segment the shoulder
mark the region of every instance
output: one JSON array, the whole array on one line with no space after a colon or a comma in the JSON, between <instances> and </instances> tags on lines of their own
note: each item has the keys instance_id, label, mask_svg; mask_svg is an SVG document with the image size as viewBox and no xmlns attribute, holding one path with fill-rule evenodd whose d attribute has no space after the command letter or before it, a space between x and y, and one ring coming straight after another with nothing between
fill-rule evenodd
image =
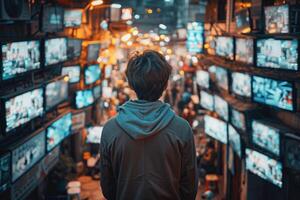
<instances>
[{"instance_id":1,"label":"shoulder","mask_svg":"<svg viewBox=\"0 0 300 200\"><path fill-rule=\"evenodd\" d=\"M182 118L177 115L175 115L168 128L169 128L170 133L180 138L181 140L186 141L193 137L193 133L191 128L189 124L186 120Z\"/></svg>"},{"instance_id":2,"label":"shoulder","mask_svg":"<svg viewBox=\"0 0 300 200\"><path fill-rule=\"evenodd\" d=\"M103 127L103 130L101 138L101 143L105 143L108 144L112 142L120 133L121 130L120 129L116 121L116 119L117 118L113 117L106 122Z\"/></svg>"}]
</instances>

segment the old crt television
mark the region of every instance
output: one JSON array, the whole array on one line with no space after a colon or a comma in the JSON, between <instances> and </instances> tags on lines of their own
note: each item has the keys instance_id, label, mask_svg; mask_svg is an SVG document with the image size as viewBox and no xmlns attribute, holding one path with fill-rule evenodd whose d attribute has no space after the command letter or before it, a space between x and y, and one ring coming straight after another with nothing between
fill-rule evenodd
<instances>
[{"instance_id":1,"label":"old crt television","mask_svg":"<svg viewBox=\"0 0 300 200\"><path fill-rule=\"evenodd\" d=\"M10 186L11 172L11 155L9 153L5 153L5 154L0 155L0 193L6 190Z\"/></svg>"},{"instance_id":2,"label":"old crt television","mask_svg":"<svg viewBox=\"0 0 300 200\"><path fill-rule=\"evenodd\" d=\"M82 48L82 40L80 39L72 38L68 38L67 41L67 55L68 59L72 59L80 57Z\"/></svg>"},{"instance_id":3,"label":"old crt television","mask_svg":"<svg viewBox=\"0 0 300 200\"><path fill-rule=\"evenodd\" d=\"M257 76L253 76L252 88L253 90L253 100L256 102L279 108L290 111L294 111L295 109L295 93L293 83L287 81L277 80L269 78Z\"/></svg>"},{"instance_id":4,"label":"old crt television","mask_svg":"<svg viewBox=\"0 0 300 200\"><path fill-rule=\"evenodd\" d=\"M229 87L228 72L227 70L223 68L218 66L213 65L209 67L209 72L213 74L215 77L216 82L217 86L224 90L228 90Z\"/></svg>"},{"instance_id":5,"label":"old crt television","mask_svg":"<svg viewBox=\"0 0 300 200\"><path fill-rule=\"evenodd\" d=\"M200 93L200 104L203 108L208 110L213 111L214 107L214 100L213 95L209 94L209 93L202 90Z\"/></svg>"},{"instance_id":6,"label":"old crt television","mask_svg":"<svg viewBox=\"0 0 300 200\"><path fill-rule=\"evenodd\" d=\"M52 39L46 39L45 42L45 66L47 66L57 64L63 62L67 60L67 38L54 38Z\"/></svg>"},{"instance_id":7,"label":"old crt television","mask_svg":"<svg viewBox=\"0 0 300 200\"><path fill-rule=\"evenodd\" d=\"M232 78L231 89L234 94L244 97L251 97L251 76L247 74L244 73L234 72L231 74Z\"/></svg>"},{"instance_id":8,"label":"old crt television","mask_svg":"<svg viewBox=\"0 0 300 200\"><path fill-rule=\"evenodd\" d=\"M246 131L247 127L246 122L246 118L245 114L233 108L231 108L230 111L231 111L230 120L231 124L237 128L241 130Z\"/></svg>"},{"instance_id":9,"label":"old crt television","mask_svg":"<svg viewBox=\"0 0 300 200\"><path fill-rule=\"evenodd\" d=\"M218 36L216 42L216 55L223 57L227 59L233 60L234 58L234 39L233 37L225 36Z\"/></svg>"},{"instance_id":10,"label":"old crt television","mask_svg":"<svg viewBox=\"0 0 300 200\"><path fill-rule=\"evenodd\" d=\"M283 178L282 166L281 162L280 162L269 157L263 154L253 150L246 148L246 169L250 171L263 179L267 180L268 181L281 188L282 186L282 176Z\"/></svg>"},{"instance_id":11,"label":"old crt television","mask_svg":"<svg viewBox=\"0 0 300 200\"><path fill-rule=\"evenodd\" d=\"M101 88L102 90L101 85L98 85L94 87L93 90L93 94L95 99L98 99L101 95Z\"/></svg>"},{"instance_id":12,"label":"old crt television","mask_svg":"<svg viewBox=\"0 0 300 200\"><path fill-rule=\"evenodd\" d=\"M87 47L87 60L88 62L92 62L97 61L97 60L99 56L100 47L100 43L92 43L94 44L89 44Z\"/></svg>"},{"instance_id":13,"label":"old crt television","mask_svg":"<svg viewBox=\"0 0 300 200\"><path fill-rule=\"evenodd\" d=\"M62 68L62 72L61 75L65 76L66 74L69 78L69 83L71 83L71 84L80 82L80 72L81 68L80 65L75 65L73 66L66 66Z\"/></svg>"},{"instance_id":14,"label":"old crt television","mask_svg":"<svg viewBox=\"0 0 300 200\"><path fill-rule=\"evenodd\" d=\"M197 22L192 22L187 24L187 39L186 44L188 52L193 53L201 53L203 52L204 42L204 27L203 23Z\"/></svg>"},{"instance_id":15,"label":"old crt television","mask_svg":"<svg viewBox=\"0 0 300 200\"><path fill-rule=\"evenodd\" d=\"M274 34L275 33L289 33L289 5L285 4L287 5L273 6L269 6L264 8L265 20L265 32L268 33Z\"/></svg>"},{"instance_id":16,"label":"old crt television","mask_svg":"<svg viewBox=\"0 0 300 200\"><path fill-rule=\"evenodd\" d=\"M85 67L84 72L84 76L85 84L88 85L94 83L100 79L101 74L101 70L99 65L97 64L95 65L90 65Z\"/></svg>"},{"instance_id":17,"label":"old crt television","mask_svg":"<svg viewBox=\"0 0 300 200\"><path fill-rule=\"evenodd\" d=\"M236 61L242 62L246 64L254 64L254 40L251 38L236 38L235 58Z\"/></svg>"},{"instance_id":18,"label":"old crt television","mask_svg":"<svg viewBox=\"0 0 300 200\"><path fill-rule=\"evenodd\" d=\"M287 168L295 170L300 171L300 137L293 134L286 134L285 137L285 151L284 155L285 159L285 165Z\"/></svg>"},{"instance_id":19,"label":"old crt television","mask_svg":"<svg viewBox=\"0 0 300 200\"><path fill-rule=\"evenodd\" d=\"M251 30L251 23L250 12L248 8L244 9L242 9L236 12L235 15L236 28L238 32L245 33L249 33Z\"/></svg>"},{"instance_id":20,"label":"old crt television","mask_svg":"<svg viewBox=\"0 0 300 200\"><path fill-rule=\"evenodd\" d=\"M226 121L230 120L229 119L229 106L227 101L221 97L217 95L214 95L214 109L217 114L218 114L220 118L224 119Z\"/></svg>"},{"instance_id":21,"label":"old crt television","mask_svg":"<svg viewBox=\"0 0 300 200\"><path fill-rule=\"evenodd\" d=\"M242 150L241 137L237 131L233 126L229 124L228 127L228 142L229 144L237 155L240 157L242 156Z\"/></svg>"},{"instance_id":22,"label":"old crt television","mask_svg":"<svg viewBox=\"0 0 300 200\"><path fill-rule=\"evenodd\" d=\"M276 69L291 70L295 71L298 70L298 61L299 63L298 53L299 49L298 48L298 40L296 39L279 39L270 38L266 39L258 39L256 42L256 58L257 56L256 65L259 67L272 68Z\"/></svg>"},{"instance_id":23,"label":"old crt television","mask_svg":"<svg viewBox=\"0 0 300 200\"><path fill-rule=\"evenodd\" d=\"M50 124L47 128L46 130L47 146L47 151L50 151L55 147L62 141L67 137L69 136L71 132L72 120L72 113L68 113L61 116Z\"/></svg>"},{"instance_id":24,"label":"old crt television","mask_svg":"<svg viewBox=\"0 0 300 200\"><path fill-rule=\"evenodd\" d=\"M1 65L1 79L3 80L7 80L18 76L19 75L35 70L40 68L41 64L40 59L41 58L40 53L40 41L38 40L30 40L26 41L14 42L0 44L1 50L1 57L0 61Z\"/></svg>"},{"instance_id":25,"label":"old crt television","mask_svg":"<svg viewBox=\"0 0 300 200\"><path fill-rule=\"evenodd\" d=\"M196 73L196 82L199 86L204 88L209 89L210 83L210 79L209 72L204 70L198 70Z\"/></svg>"},{"instance_id":26,"label":"old crt television","mask_svg":"<svg viewBox=\"0 0 300 200\"><path fill-rule=\"evenodd\" d=\"M46 148L45 145L46 144L45 137L45 130L42 130L26 141L22 144L12 149L12 182L14 182L25 173L45 155Z\"/></svg>"},{"instance_id":27,"label":"old crt television","mask_svg":"<svg viewBox=\"0 0 300 200\"><path fill-rule=\"evenodd\" d=\"M90 106L91 105L94 103L94 98L92 89L85 89L87 90L82 90L76 91L75 96L75 105L77 109L79 109Z\"/></svg>"},{"instance_id":28,"label":"old crt television","mask_svg":"<svg viewBox=\"0 0 300 200\"><path fill-rule=\"evenodd\" d=\"M209 116L210 115L205 115L204 118L204 123L205 133L215 139L225 144L227 144L227 123L220 120L216 118Z\"/></svg>"},{"instance_id":29,"label":"old crt television","mask_svg":"<svg viewBox=\"0 0 300 200\"><path fill-rule=\"evenodd\" d=\"M82 10L80 9L65 9L64 12L64 26L67 27L79 27L81 25L82 21Z\"/></svg>"},{"instance_id":30,"label":"old crt television","mask_svg":"<svg viewBox=\"0 0 300 200\"><path fill-rule=\"evenodd\" d=\"M101 126L89 126L91 127L87 127L87 141L86 141L87 143L100 144L102 132L103 131L103 127Z\"/></svg>"},{"instance_id":31,"label":"old crt television","mask_svg":"<svg viewBox=\"0 0 300 200\"><path fill-rule=\"evenodd\" d=\"M61 7L59 6L45 5L43 7L41 18L42 16L42 20L40 20L41 24L40 24L42 32L58 32L63 31L64 9Z\"/></svg>"},{"instance_id":32,"label":"old crt television","mask_svg":"<svg viewBox=\"0 0 300 200\"><path fill-rule=\"evenodd\" d=\"M17 94L13 96L3 98L3 102L5 111L5 132L7 133L12 130L26 123L35 118L43 115L44 111L43 103L44 101L44 92L42 88L38 88L19 94Z\"/></svg>"},{"instance_id":33,"label":"old crt television","mask_svg":"<svg viewBox=\"0 0 300 200\"><path fill-rule=\"evenodd\" d=\"M68 84L68 80L65 79L67 78L63 76L56 79L55 79L47 84L46 83L45 90L46 101L45 108L47 110L49 110L61 103L68 100L68 94L69 90Z\"/></svg>"}]
</instances>

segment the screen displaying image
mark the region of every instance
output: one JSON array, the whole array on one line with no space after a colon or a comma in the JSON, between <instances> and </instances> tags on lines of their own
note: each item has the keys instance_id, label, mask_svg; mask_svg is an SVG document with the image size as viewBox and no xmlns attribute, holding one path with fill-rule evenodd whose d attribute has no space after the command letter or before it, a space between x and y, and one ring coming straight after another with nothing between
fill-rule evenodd
<instances>
[{"instance_id":1,"label":"screen displaying image","mask_svg":"<svg viewBox=\"0 0 300 200\"><path fill-rule=\"evenodd\" d=\"M285 140L285 165L287 168L294 169L300 171L300 138L298 137L286 137Z\"/></svg>"},{"instance_id":2,"label":"screen displaying image","mask_svg":"<svg viewBox=\"0 0 300 200\"><path fill-rule=\"evenodd\" d=\"M16 180L26 172L45 155L45 132L43 129L43 131L33 137L12 151L12 183Z\"/></svg>"},{"instance_id":3,"label":"screen displaying image","mask_svg":"<svg viewBox=\"0 0 300 200\"><path fill-rule=\"evenodd\" d=\"M254 40L249 38L236 38L236 39L235 58L237 62L238 61L243 62L249 64L253 64L254 62Z\"/></svg>"},{"instance_id":4,"label":"screen displaying image","mask_svg":"<svg viewBox=\"0 0 300 200\"><path fill-rule=\"evenodd\" d=\"M53 39L49 39L45 40L45 64L46 66L49 65L57 64L61 62L63 62L67 60L67 42L66 38L57 38Z\"/></svg>"},{"instance_id":5,"label":"screen displaying image","mask_svg":"<svg viewBox=\"0 0 300 200\"><path fill-rule=\"evenodd\" d=\"M94 103L94 98L93 93L91 89L87 89L87 90L76 91L75 101L76 103L76 108L80 109L91 105Z\"/></svg>"},{"instance_id":6,"label":"screen displaying image","mask_svg":"<svg viewBox=\"0 0 300 200\"><path fill-rule=\"evenodd\" d=\"M252 139L253 143L278 156L280 155L280 137L279 130L270 126L268 126L258 121L254 120L252 122Z\"/></svg>"},{"instance_id":7,"label":"screen displaying image","mask_svg":"<svg viewBox=\"0 0 300 200\"><path fill-rule=\"evenodd\" d=\"M61 75L67 75L69 78L69 83L78 83L80 80L80 65L76 65L74 66L70 66L64 67L63 66Z\"/></svg>"},{"instance_id":8,"label":"screen displaying image","mask_svg":"<svg viewBox=\"0 0 300 200\"><path fill-rule=\"evenodd\" d=\"M54 107L60 103L67 100L68 98L68 81L67 81L63 78L60 79L55 81L47 84L46 87L45 93L46 95L46 110L48 110Z\"/></svg>"},{"instance_id":9,"label":"screen displaying image","mask_svg":"<svg viewBox=\"0 0 300 200\"><path fill-rule=\"evenodd\" d=\"M112 87L107 86L103 86L102 89L102 97L105 98L112 98L113 96L113 91Z\"/></svg>"},{"instance_id":10,"label":"screen displaying image","mask_svg":"<svg viewBox=\"0 0 300 200\"><path fill-rule=\"evenodd\" d=\"M44 111L43 104L44 99L43 96L43 89L39 88L22 94L11 98L5 101L6 119L6 132L8 132L20 126L21 125L26 123L30 121L30 120L42 115Z\"/></svg>"},{"instance_id":11,"label":"screen displaying image","mask_svg":"<svg viewBox=\"0 0 300 200\"><path fill-rule=\"evenodd\" d=\"M228 90L229 85L228 76L228 71L225 69L221 67L215 66L214 65L209 68L209 72L215 75L215 78L217 86L225 90Z\"/></svg>"},{"instance_id":12,"label":"screen displaying image","mask_svg":"<svg viewBox=\"0 0 300 200\"><path fill-rule=\"evenodd\" d=\"M85 127L85 123L86 115L84 111L77 113L74 114L73 112L72 117L72 131L76 131L81 129Z\"/></svg>"},{"instance_id":13,"label":"screen displaying image","mask_svg":"<svg viewBox=\"0 0 300 200\"><path fill-rule=\"evenodd\" d=\"M233 60L234 58L234 41L233 37L222 36L218 36L216 42L216 55L224 57L228 59Z\"/></svg>"},{"instance_id":14,"label":"screen displaying image","mask_svg":"<svg viewBox=\"0 0 300 200\"><path fill-rule=\"evenodd\" d=\"M1 47L2 57L2 79L5 80L16 77L19 73L20 74L31 71L32 70L39 69L40 67L40 41L23 41L21 42L15 42L3 44Z\"/></svg>"},{"instance_id":15,"label":"screen displaying image","mask_svg":"<svg viewBox=\"0 0 300 200\"><path fill-rule=\"evenodd\" d=\"M235 14L236 29L237 28L240 32L244 33L247 33L251 31L251 29L250 14L248 9L243 9L239 11Z\"/></svg>"},{"instance_id":16,"label":"screen displaying image","mask_svg":"<svg viewBox=\"0 0 300 200\"><path fill-rule=\"evenodd\" d=\"M11 158L10 154L3 154L5 155L0 155L0 192L5 191L8 187L10 183L10 173L11 167L10 169Z\"/></svg>"},{"instance_id":17,"label":"screen displaying image","mask_svg":"<svg viewBox=\"0 0 300 200\"><path fill-rule=\"evenodd\" d=\"M101 85L97 85L99 86L95 86L93 89L93 94L95 99L99 98L101 95Z\"/></svg>"},{"instance_id":18,"label":"screen displaying image","mask_svg":"<svg viewBox=\"0 0 300 200\"><path fill-rule=\"evenodd\" d=\"M286 5L274 6L265 7L264 9L265 17L265 29L266 33L289 33L289 7L286 3Z\"/></svg>"},{"instance_id":19,"label":"screen displaying image","mask_svg":"<svg viewBox=\"0 0 300 200\"><path fill-rule=\"evenodd\" d=\"M67 41L67 56L70 60L71 59L75 58L80 57L81 53L82 40L78 39L76 39L68 38Z\"/></svg>"},{"instance_id":20,"label":"screen displaying image","mask_svg":"<svg viewBox=\"0 0 300 200\"><path fill-rule=\"evenodd\" d=\"M187 39L186 43L188 51L188 52L193 53L199 53L203 52L204 42L204 27L203 23L196 22L192 22L187 24Z\"/></svg>"},{"instance_id":21,"label":"screen displaying image","mask_svg":"<svg viewBox=\"0 0 300 200\"><path fill-rule=\"evenodd\" d=\"M204 123L205 133L215 139L225 144L227 144L227 123L224 122L216 118L212 117L208 115L205 115L204 118Z\"/></svg>"},{"instance_id":22,"label":"screen displaying image","mask_svg":"<svg viewBox=\"0 0 300 200\"><path fill-rule=\"evenodd\" d=\"M228 121L229 117L229 107L227 101L220 97L221 96L215 95L214 96L214 108L216 109L214 109L217 114L223 119L227 121Z\"/></svg>"},{"instance_id":23,"label":"screen displaying image","mask_svg":"<svg viewBox=\"0 0 300 200\"><path fill-rule=\"evenodd\" d=\"M287 110L291 111L295 110L293 105L295 100L293 94L294 90L293 86L291 82L275 80L268 78L261 77L257 76L253 76L253 81L252 85L253 91L253 100L256 102L265 104Z\"/></svg>"},{"instance_id":24,"label":"screen displaying image","mask_svg":"<svg viewBox=\"0 0 300 200\"><path fill-rule=\"evenodd\" d=\"M214 107L214 100L213 95L210 94L204 91L201 91L200 94L200 104L203 108L208 110L213 111Z\"/></svg>"},{"instance_id":25,"label":"screen displaying image","mask_svg":"<svg viewBox=\"0 0 300 200\"><path fill-rule=\"evenodd\" d=\"M70 135L71 128L72 124L72 115L73 114L69 113L65 115L52 123L52 124L48 126L47 131L47 151L49 151L53 149L56 146L63 140L68 136Z\"/></svg>"},{"instance_id":26,"label":"screen displaying image","mask_svg":"<svg viewBox=\"0 0 300 200\"><path fill-rule=\"evenodd\" d=\"M258 39L256 43L257 49L257 66L259 67L263 67L279 69L290 70L298 70L298 42L295 38L294 40L275 39L269 38L271 39Z\"/></svg>"},{"instance_id":27,"label":"screen displaying image","mask_svg":"<svg viewBox=\"0 0 300 200\"><path fill-rule=\"evenodd\" d=\"M245 97L251 97L251 76L247 74L235 72L234 72L231 74L232 78L232 82L231 86L232 92L238 95Z\"/></svg>"},{"instance_id":28,"label":"screen displaying image","mask_svg":"<svg viewBox=\"0 0 300 200\"><path fill-rule=\"evenodd\" d=\"M281 188L282 186L282 176L283 178L282 169L282 165L281 163L262 154L256 151L247 148L246 151L246 166L247 170L249 170L253 173L266 180Z\"/></svg>"},{"instance_id":29,"label":"screen displaying image","mask_svg":"<svg viewBox=\"0 0 300 200\"><path fill-rule=\"evenodd\" d=\"M87 130L87 143L89 143L100 144L102 132L103 131L103 127L101 126L96 126L92 127L88 127Z\"/></svg>"},{"instance_id":30,"label":"screen displaying image","mask_svg":"<svg viewBox=\"0 0 300 200\"><path fill-rule=\"evenodd\" d=\"M63 24L64 10L62 7L54 6L44 5L43 10L42 29L43 32L55 32L62 31L63 29Z\"/></svg>"},{"instance_id":31,"label":"screen displaying image","mask_svg":"<svg viewBox=\"0 0 300 200\"><path fill-rule=\"evenodd\" d=\"M89 44L87 48L88 49L87 52L88 52L87 55L87 61L90 62L97 61L97 60L99 56L100 44L98 43L94 44Z\"/></svg>"},{"instance_id":32,"label":"screen displaying image","mask_svg":"<svg viewBox=\"0 0 300 200\"><path fill-rule=\"evenodd\" d=\"M90 84L94 83L100 79L101 71L100 67L97 63L97 65L91 65L86 67L84 71L85 84Z\"/></svg>"},{"instance_id":33,"label":"screen displaying image","mask_svg":"<svg viewBox=\"0 0 300 200\"><path fill-rule=\"evenodd\" d=\"M233 126L229 125L228 126L228 140L229 144L233 149L236 154L240 157L241 157L241 139L239 134Z\"/></svg>"},{"instance_id":34,"label":"screen displaying image","mask_svg":"<svg viewBox=\"0 0 300 200\"><path fill-rule=\"evenodd\" d=\"M208 89L209 87L209 80L210 82L209 72L202 70L198 70L196 73L196 83L201 87Z\"/></svg>"},{"instance_id":35,"label":"screen displaying image","mask_svg":"<svg viewBox=\"0 0 300 200\"><path fill-rule=\"evenodd\" d=\"M244 131L246 131L246 119L244 114L243 113L236 110L232 108L231 109L231 125L232 123L235 127Z\"/></svg>"},{"instance_id":36,"label":"screen displaying image","mask_svg":"<svg viewBox=\"0 0 300 200\"><path fill-rule=\"evenodd\" d=\"M105 78L107 78L107 79L111 77L112 73L112 65L109 65L105 66Z\"/></svg>"},{"instance_id":37,"label":"screen displaying image","mask_svg":"<svg viewBox=\"0 0 300 200\"><path fill-rule=\"evenodd\" d=\"M64 26L67 27L77 27L81 25L82 21L82 10L80 9L66 9L64 12Z\"/></svg>"}]
</instances>

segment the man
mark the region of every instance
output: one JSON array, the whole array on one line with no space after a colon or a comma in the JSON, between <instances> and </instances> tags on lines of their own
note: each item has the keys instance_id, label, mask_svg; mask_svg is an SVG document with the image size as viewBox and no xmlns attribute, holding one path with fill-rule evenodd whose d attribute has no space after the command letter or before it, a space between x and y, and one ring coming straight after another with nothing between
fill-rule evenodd
<instances>
[{"instance_id":1,"label":"man","mask_svg":"<svg viewBox=\"0 0 300 200\"><path fill-rule=\"evenodd\" d=\"M165 59L164 56L154 51L149 50L142 54L133 56L129 61L126 71L126 75L130 86L136 93L138 100L130 100L120 107L118 115L106 123L103 130L100 149L101 155L101 185L104 196L109 200L190 200L195 199L197 190L196 159L195 148L192 131L188 123L173 112L168 104L162 103L159 99L167 86L169 77L172 69Z\"/></svg>"}]
</instances>

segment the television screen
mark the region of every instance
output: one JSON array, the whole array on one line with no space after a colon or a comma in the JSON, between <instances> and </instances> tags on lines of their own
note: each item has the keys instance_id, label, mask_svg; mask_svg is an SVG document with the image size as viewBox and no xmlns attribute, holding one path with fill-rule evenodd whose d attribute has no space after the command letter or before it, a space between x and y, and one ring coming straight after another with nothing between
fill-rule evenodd
<instances>
[{"instance_id":1,"label":"television screen","mask_svg":"<svg viewBox=\"0 0 300 200\"><path fill-rule=\"evenodd\" d=\"M229 117L229 106L226 100L225 100L219 96L218 95L214 95L214 109L217 114L223 119L227 121L228 121Z\"/></svg>"},{"instance_id":2,"label":"television screen","mask_svg":"<svg viewBox=\"0 0 300 200\"><path fill-rule=\"evenodd\" d=\"M113 91L112 87L107 86L103 86L102 89L102 97L105 98L112 98L113 96Z\"/></svg>"},{"instance_id":3,"label":"television screen","mask_svg":"<svg viewBox=\"0 0 300 200\"><path fill-rule=\"evenodd\" d=\"M88 127L87 130L87 143L91 143L100 144L102 132L103 131L103 127L101 126L96 126L92 127Z\"/></svg>"},{"instance_id":4,"label":"television screen","mask_svg":"<svg viewBox=\"0 0 300 200\"><path fill-rule=\"evenodd\" d=\"M196 82L199 86L204 88L209 89L209 80L210 82L209 72L202 70L198 70L196 73Z\"/></svg>"},{"instance_id":5,"label":"television screen","mask_svg":"<svg viewBox=\"0 0 300 200\"><path fill-rule=\"evenodd\" d=\"M262 154L256 151L246 148L246 166L247 170L249 170L253 173L270 182L276 185L281 188L282 186L282 176L283 178L282 169L282 165L281 163Z\"/></svg>"},{"instance_id":6,"label":"television screen","mask_svg":"<svg viewBox=\"0 0 300 200\"><path fill-rule=\"evenodd\" d=\"M101 85L98 85L94 87L93 90L93 94L95 99L99 98L101 95Z\"/></svg>"},{"instance_id":7,"label":"television screen","mask_svg":"<svg viewBox=\"0 0 300 200\"><path fill-rule=\"evenodd\" d=\"M210 94L204 91L201 91L200 94L200 104L203 108L208 110L213 111L214 107L214 100L213 95Z\"/></svg>"},{"instance_id":8,"label":"television screen","mask_svg":"<svg viewBox=\"0 0 300 200\"><path fill-rule=\"evenodd\" d=\"M45 64L46 66L60 63L61 62L63 62L67 60L67 42L66 38L56 38L54 39L46 39L45 42Z\"/></svg>"},{"instance_id":9,"label":"television screen","mask_svg":"<svg viewBox=\"0 0 300 200\"><path fill-rule=\"evenodd\" d=\"M44 111L43 102L44 101L43 94L43 90L44 89L40 88L39 89L35 89L19 95L5 100L6 125L6 132L8 132L24 124L37 117L42 115Z\"/></svg>"},{"instance_id":10,"label":"television screen","mask_svg":"<svg viewBox=\"0 0 300 200\"><path fill-rule=\"evenodd\" d=\"M287 110L292 111L294 110L294 96L293 94L294 90L292 82L276 80L268 78L256 76L253 76L252 89L253 87L253 100L256 102L265 104Z\"/></svg>"},{"instance_id":11,"label":"television screen","mask_svg":"<svg viewBox=\"0 0 300 200\"><path fill-rule=\"evenodd\" d=\"M231 108L231 125L232 123L235 127L244 131L246 131L246 120L245 115L241 112L240 112L235 109Z\"/></svg>"},{"instance_id":12,"label":"television screen","mask_svg":"<svg viewBox=\"0 0 300 200\"><path fill-rule=\"evenodd\" d=\"M237 30L243 33L247 33L251 31L251 27L250 16L249 9L243 9L235 13L235 18L236 26Z\"/></svg>"},{"instance_id":13,"label":"television screen","mask_svg":"<svg viewBox=\"0 0 300 200\"><path fill-rule=\"evenodd\" d=\"M259 67L263 67L279 69L290 70L298 70L298 40L294 39L295 40L283 39L276 39L270 38L268 39L258 39L256 43L257 51L257 66Z\"/></svg>"},{"instance_id":14,"label":"television screen","mask_svg":"<svg viewBox=\"0 0 300 200\"><path fill-rule=\"evenodd\" d=\"M79 109L92 105L94 102L94 98L93 93L91 89L86 89L88 90L84 90L76 91L75 101L76 107L78 109Z\"/></svg>"},{"instance_id":15,"label":"television screen","mask_svg":"<svg viewBox=\"0 0 300 200\"><path fill-rule=\"evenodd\" d=\"M77 113L73 113L72 116L72 131L76 131L81 129L85 127L85 123L86 115L84 111Z\"/></svg>"},{"instance_id":16,"label":"television screen","mask_svg":"<svg viewBox=\"0 0 300 200\"><path fill-rule=\"evenodd\" d=\"M274 6L269 6L264 8L265 18L265 29L266 33L289 33L289 7L286 3L286 5Z\"/></svg>"},{"instance_id":17,"label":"television screen","mask_svg":"<svg viewBox=\"0 0 300 200\"><path fill-rule=\"evenodd\" d=\"M204 118L204 123L205 133L210 136L219 141L225 144L227 144L227 123L224 122L216 118L212 117L208 115L205 115Z\"/></svg>"},{"instance_id":18,"label":"television screen","mask_svg":"<svg viewBox=\"0 0 300 200\"><path fill-rule=\"evenodd\" d=\"M49 110L57 105L62 102L67 100L68 98L68 81L67 81L63 78L61 78L47 84L45 89L46 101L46 106L45 104L46 110Z\"/></svg>"},{"instance_id":19,"label":"television screen","mask_svg":"<svg viewBox=\"0 0 300 200\"><path fill-rule=\"evenodd\" d=\"M216 82L217 86L225 90L228 90L229 85L228 76L228 71L226 69L212 65L209 69L209 72L215 75Z\"/></svg>"},{"instance_id":20,"label":"television screen","mask_svg":"<svg viewBox=\"0 0 300 200\"><path fill-rule=\"evenodd\" d=\"M235 72L234 72L231 74L232 78L232 82L231 86L232 92L238 95L245 97L251 97L251 76L247 74Z\"/></svg>"},{"instance_id":21,"label":"television screen","mask_svg":"<svg viewBox=\"0 0 300 200\"><path fill-rule=\"evenodd\" d=\"M109 65L105 66L105 78L107 78L107 79L111 77L112 73L112 65Z\"/></svg>"},{"instance_id":22,"label":"television screen","mask_svg":"<svg viewBox=\"0 0 300 200\"><path fill-rule=\"evenodd\" d=\"M61 75L68 75L69 79L69 83L78 83L80 80L80 65L76 65L74 66L67 66L62 68L62 72Z\"/></svg>"},{"instance_id":23,"label":"television screen","mask_svg":"<svg viewBox=\"0 0 300 200\"><path fill-rule=\"evenodd\" d=\"M291 137L285 137L285 165L287 168L294 169L300 171L300 138L295 136Z\"/></svg>"},{"instance_id":24,"label":"television screen","mask_svg":"<svg viewBox=\"0 0 300 200\"><path fill-rule=\"evenodd\" d=\"M10 165L11 161L11 157L9 153L2 155L0 155L0 193L4 191L9 187L10 181L10 174L11 167Z\"/></svg>"},{"instance_id":25,"label":"television screen","mask_svg":"<svg viewBox=\"0 0 300 200\"><path fill-rule=\"evenodd\" d=\"M78 39L76 39L68 38L67 41L67 55L68 59L72 59L75 58L80 57L81 53L82 40Z\"/></svg>"},{"instance_id":26,"label":"television screen","mask_svg":"<svg viewBox=\"0 0 300 200\"><path fill-rule=\"evenodd\" d=\"M70 135L71 128L72 124L72 115L73 114L69 113L65 115L51 123L47 128L47 151L49 151L53 149L56 146L63 140L68 136Z\"/></svg>"},{"instance_id":27,"label":"television screen","mask_svg":"<svg viewBox=\"0 0 300 200\"><path fill-rule=\"evenodd\" d=\"M199 53L203 52L204 42L204 27L203 23L197 22L187 23L187 39L186 43L188 51L188 52L193 53Z\"/></svg>"},{"instance_id":28,"label":"television screen","mask_svg":"<svg viewBox=\"0 0 300 200\"><path fill-rule=\"evenodd\" d=\"M268 126L258 121L254 120L252 122L252 139L253 143L266 150L278 156L280 155L280 135L279 130L270 126Z\"/></svg>"},{"instance_id":29,"label":"television screen","mask_svg":"<svg viewBox=\"0 0 300 200\"><path fill-rule=\"evenodd\" d=\"M216 39L216 55L224 57L228 59L233 60L234 58L234 38L232 37L222 36L218 36Z\"/></svg>"},{"instance_id":30,"label":"television screen","mask_svg":"<svg viewBox=\"0 0 300 200\"><path fill-rule=\"evenodd\" d=\"M66 9L64 12L64 26L67 27L77 27L81 25L82 21L82 10L80 9Z\"/></svg>"},{"instance_id":31,"label":"television screen","mask_svg":"<svg viewBox=\"0 0 300 200\"><path fill-rule=\"evenodd\" d=\"M236 38L235 58L236 60L247 64L253 64L254 62L254 40L250 38Z\"/></svg>"},{"instance_id":32,"label":"television screen","mask_svg":"<svg viewBox=\"0 0 300 200\"><path fill-rule=\"evenodd\" d=\"M233 126L229 125L228 126L228 140L229 144L233 149L236 154L240 157L241 157L242 153L241 148L242 150L241 143L241 139L239 134Z\"/></svg>"},{"instance_id":33,"label":"television screen","mask_svg":"<svg viewBox=\"0 0 300 200\"><path fill-rule=\"evenodd\" d=\"M97 61L97 60L99 56L100 44L98 43L94 43L96 44L89 44L87 48L88 49L87 52L87 61L90 62Z\"/></svg>"},{"instance_id":34,"label":"television screen","mask_svg":"<svg viewBox=\"0 0 300 200\"><path fill-rule=\"evenodd\" d=\"M90 84L94 83L100 79L101 74L101 70L99 65L97 64L95 65L91 65L86 67L84 71L85 84Z\"/></svg>"},{"instance_id":35,"label":"television screen","mask_svg":"<svg viewBox=\"0 0 300 200\"><path fill-rule=\"evenodd\" d=\"M2 79L5 80L13 78L20 74L31 71L37 69L39 69L41 64L40 61L40 41L34 40L30 41L28 41L16 42L8 43L1 45L2 63Z\"/></svg>"},{"instance_id":36,"label":"television screen","mask_svg":"<svg viewBox=\"0 0 300 200\"><path fill-rule=\"evenodd\" d=\"M39 133L24 143L13 150L12 151L12 183L25 173L36 163L45 155L45 132L44 130Z\"/></svg>"},{"instance_id":37,"label":"television screen","mask_svg":"<svg viewBox=\"0 0 300 200\"><path fill-rule=\"evenodd\" d=\"M64 10L62 7L56 6L44 5L43 9L42 22L42 31L45 32L58 32L63 30L63 24Z\"/></svg>"}]
</instances>

